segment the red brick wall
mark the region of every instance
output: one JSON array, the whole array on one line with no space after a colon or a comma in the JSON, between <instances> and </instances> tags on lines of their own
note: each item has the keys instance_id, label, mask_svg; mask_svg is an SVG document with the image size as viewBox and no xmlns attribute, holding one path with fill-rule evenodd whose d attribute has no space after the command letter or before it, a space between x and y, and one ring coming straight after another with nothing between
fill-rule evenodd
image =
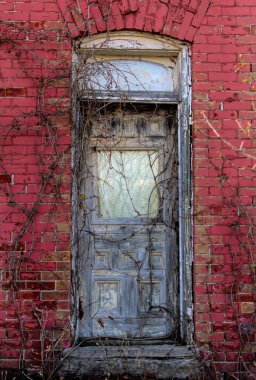
<instances>
[{"instance_id":1,"label":"red brick wall","mask_svg":"<svg viewBox=\"0 0 256 380\"><path fill-rule=\"evenodd\" d=\"M0 368L17 368L21 365L30 366L31 361L33 366L40 366L40 354L49 347L49 338L54 338L60 331L70 313L68 286L70 275L70 143L70 82L71 44L65 33L65 29L60 12L54 1L22 2L9 1L0 5L1 12L0 53L0 94L1 114L0 137L1 141L0 172L0 259L2 279L0 322ZM64 344L68 342L65 335ZM43 335L45 329L46 339Z\"/></svg>"},{"instance_id":2,"label":"red brick wall","mask_svg":"<svg viewBox=\"0 0 256 380\"><path fill-rule=\"evenodd\" d=\"M159 33L192 43L193 117L194 243L194 276L195 340L205 354L201 357L217 372L237 372L243 361L247 361L247 372L253 371L252 364L255 338L253 264L255 256L255 242L253 226L255 222L255 129L256 103L255 87L256 37L256 5L254 0L205 0L133 0L113 1L99 0L88 7L85 0L77 2L60 0L28 1L7 1L0 4L1 16L0 61L1 146L0 169L0 267L2 275L0 337L0 368L18 368L19 364L35 367L41 365L40 354L49 350L51 339L56 339L63 330L67 332L61 340L62 345L69 344L69 282L71 268L70 261L70 137L71 133L70 106L70 72L72 39L91 33L127 29Z\"/></svg>"},{"instance_id":3,"label":"red brick wall","mask_svg":"<svg viewBox=\"0 0 256 380\"><path fill-rule=\"evenodd\" d=\"M222 372L228 371L237 372L243 360L251 362L254 358L255 346L255 279L253 282L253 256L255 258L255 234L252 227L255 223L255 142L255 49L255 39L256 5L254 1L228 0L215 0L202 21L200 28L193 41L192 50L193 102L194 195L195 210L194 227L194 283L196 338L199 345L211 353L207 358L215 361L214 370ZM248 367L249 371L255 371L249 362ZM250 378L248 374L244 378Z\"/></svg>"}]
</instances>

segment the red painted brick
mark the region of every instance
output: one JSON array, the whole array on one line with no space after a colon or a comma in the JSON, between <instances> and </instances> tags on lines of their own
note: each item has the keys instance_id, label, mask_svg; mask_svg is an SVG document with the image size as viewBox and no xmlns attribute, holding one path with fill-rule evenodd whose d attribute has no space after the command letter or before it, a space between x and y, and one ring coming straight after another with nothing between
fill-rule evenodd
<instances>
[{"instance_id":1,"label":"red painted brick","mask_svg":"<svg viewBox=\"0 0 256 380\"><path fill-rule=\"evenodd\" d=\"M0 174L0 183L2 184L6 183L10 184L12 181L11 176L7 174Z\"/></svg>"},{"instance_id":2,"label":"red painted brick","mask_svg":"<svg viewBox=\"0 0 256 380\"><path fill-rule=\"evenodd\" d=\"M237 74L234 72L228 73L214 72L210 72L209 75L209 80L212 81L221 81L225 82L234 81L234 83L237 79Z\"/></svg>"},{"instance_id":3,"label":"red painted brick","mask_svg":"<svg viewBox=\"0 0 256 380\"><path fill-rule=\"evenodd\" d=\"M30 2L29 5L29 10L32 11L38 11L40 12L44 10L44 7L42 3ZM26 11L28 8L26 3L20 2L16 2L15 5L15 10L18 11ZM55 6L55 10L56 12L56 8Z\"/></svg>"},{"instance_id":4,"label":"red painted brick","mask_svg":"<svg viewBox=\"0 0 256 380\"><path fill-rule=\"evenodd\" d=\"M221 52L222 48L221 46L216 44L217 45L206 44L200 43L202 44L194 44L192 47L192 52L213 53L217 53Z\"/></svg>"},{"instance_id":5,"label":"red painted brick","mask_svg":"<svg viewBox=\"0 0 256 380\"><path fill-rule=\"evenodd\" d=\"M92 16L96 23L97 30L100 32L101 32L106 30L106 24L104 20L103 21L103 17L99 8L97 5L93 5L90 7L90 11Z\"/></svg>"},{"instance_id":6,"label":"red painted brick","mask_svg":"<svg viewBox=\"0 0 256 380\"><path fill-rule=\"evenodd\" d=\"M130 7L129 0L122 0L120 6L120 10L122 14L126 14L130 12Z\"/></svg>"},{"instance_id":7,"label":"red painted brick","mask_svg":"<svg viewBox=\"0 0 256 380\"><path fill-rule=\"evenodd\" d=\"M219 6L217 5L226 6L234 6L235 4L235 0L214 0L214 5Z\"/></svg>"},{"instance_id":8,"label":"red painted brick","mask_svg":"<svg viewBox=\"0 0 256 380\"><path fill-rule=\"evenodd\" d=\"M186 34L185 39L186 40L191 42L193 41L196 34L198 30L198 29L192 26L189 26L189 27Z\"/></svg>"},{"instance_id":9,"label":"red painted brick","mask_svg":"<svg viewBox=\"0 0 256 380\"><path fill-rule=\"evenodd\" d=\"M251 110L251 104L248 102L238 101L234 101L236 102L226 102L224 105L224 109L228 109L241 110Z\"/></svg>"},{"instance_id":10,"label":"red painted brick","mask_svg":"<svg viewBox=\"0 0 256 380\"><path fill-rule=\"evenodd\" d=\"M194 15L194 14L190 12L186 12L184 16L182 24L177 35L177 38L182 39L180 40L184 39L189 28L189 26L191 22Z\"/></svg>"},{"instance_id":11,"label":"red painted brick","mask_svg":"<svg viewBox=\"0 0 256 380\"><path fill-rule=\"evenodd\" d=\"M115 28L116 30L120 30L124 28L124 21L121 15L119 8L116 3L113 3L112 6L112 11L113 19L115 24Z\"/></svg>"},{"instance_id":12,"label":"red painted brick","mask_svg":"<svg viewBox=\"0 0 256 380\"><path fill-rule=\"evenodd\" d=\"M222 76L221 69L221 64L217 63L194 63L193 66L193 72L206 72L210 73L214 72L214 74L216 78L217 81L219 77L218 76L220 73Z\"/></svg>"},{"instance_id":13,"label":"red painted brick","mask_svg":"<svg viewBox=\"0 0 256 380\"><path fill-rule=\"evenodd\" d=\"M48 186L44 200L38 208L33 227L23 236L22 246L16 248L13 241L15 229L19 230L27 219L27 210L37 198L42 182L42 168L46 173L55 153L51 146L43 148L48 128L57 128L59 153L70 146L70 122L68 118L47 116L49 124L46 129L37 113L38 79L41 75L41 62L47 79L63 64L59 59L70 62L72 54L69 32L75 37L85 36L88 30L93 33L126 29L153 32L192 42L193 152L193 166L195 203L194 238L194 270L195 326L199 343L210 347L209 358L215 361L217 370L235 371L236 355L240 349L238 335L237 316L249 322L253 311L252 294L244 286L253 284L248 264L245 242L248 237L248 223L245 216L238 216L239 205L255 220L255 171L251 169L254 161L226 145L231 144L235 147L243 146L247 152L253 152L255 132L255 91L250 76L256 69L255 61L256 5L253 1L231 0L198 1L180 0L142 1L128 0L108 2L102 0L93 4L89 13L86 1L47 0L38 2L28 0L24 2L2 2L2 20L27 22L24 26L32 32L27 35L22 28L16 35L14 29L10 32L12 37L19 35L19 53L9 44L0 47L1 70L0 87L1 105L5 114L1 120L0 135L9 131L6 137L2 164L7 165L7 170L0 174L1 190L12 191L14 201L19 202L17 210L10 201L10 195L0 194L1 221L5 221L5 228L0 236L6 241L0 244L1 255L0 268L4 271L6 253L12 247L18 255L23 257L18 287L17 305L24 319L26 329L36 329L32 305L49 313L47 328L55 328L57 319L55 313L57 309L69 310L67 293L56 279L56 273L60 280L68 281L70 276L70 266L68 261L62 262L59 256L50 256L52 252L68 251L70 210L69 189L70 177L67 169L70 164L70 157L65 154L65 162L56 175L56 179L61 171L65 184L61 189L61 196L54 203L54 186ZM7 362L9 368L18 364L15 358L19 356L19 322L8 291L3 289L0 297L4 300L0 314L0 346L5 348L3 369ZM48 101L56 102L62 107L70 101L69 72L64 80L60 80L45 89L43 107L45 111ZM40 331L29 331L29 342L25 344L25 358L29 357L29 347L39 350ZM41 154L42 161L36 160L35 148ZM231 301L231 285L235 292L233 305ZM253 359L244 353L244 360L249 361ZM216 136L210 126L220 133L220 137ZM3 26L4 33L9 33L7 25ZM108 21L104 19L109 10L110 14ZM238 286L234 277L240 277ZM6 275L3 285L8 286ZM6 314L10 320L3 320ZM239 186L239 198L236 192ZM63 346L69 342L63 340ZM25 116L30 111L32 116ZM203 109L208 122L204 118ZM28 78L26 67L30 74Z\"/></svg>"},{"instance_id":14,"label":"red painted brick","mask_svg":"<svg viewBox=\"0 0 256 380\"><path fill-rule=\"evenodd\" d=\"M210 111L209 115L211 119L219 119L217 120L226 119L237 119L237 112L235 111L221 111L213 110L215 111Z\"/></svg>"},{"instance_id":15,"label":"red painted brick","mask_svg":"<svg viewBox=\"0 0 256 380\"><path fill-rule=\"evenodd\" d=\"M239 24L236 17L226 16L224 17L207 17L207 24L210 25L219 25L219 26L223 25L236 26Z\"/></svg>"},{"instance_id":16,"label":"red painted brick","mask_svg":"<svg viewBox=\"0 0 256 380\"><path fill-rule=\"evenodd\" d=\"M246 35L250 34L250 27L240 26L236 27L224 26L223 29L223 34L228 35L230 34L235 35Z\"/></svg>"},{"instance_id":17,"label":"red painted brick","mask_svg":"<svg viewBox=\"0 0 256 380\"><path fill-rule=\"evenodd\" d=\"M233 62L233 63L237 62L237 56L234 54L227 54L224 53L220 54L208 54L208 61L211 62Z\"/></svg>"},{"instance_id":18,"label":"red painted brick","mask_svg":"<svg viewBox=\"0 0 256 380\"><path fill-rule=\"evenodd\" d=\"M243 25L255 25L256 23L256 17L250 16L252 17L247 17L243 16L241 17L237 17L237 21L238 25L242 26Z\"/></svg>"},{"instance_id":19,"label":"red painted brick","mask_svg":"<svg viewBox=\"0 0 256 380\"><path fill-rule=\"evenodd\" d=\"M251 8L249 7L243 6L239 6L241 7L223 7L222 11L222 15L225 16L225 15L236 16L250 16L251 14Z\"/></svg>"},{"instance_id":20,"label":"red painted brick","mask_svg":"<svg viewBox=\"0 0 256 380\"><path fill-rule=\"evenodd\" d=\"M204 17L207 10L209 6L209 2L206 0L202 0L195 16L193 20L192 25L196 27L200 26L201 23L203 18Z\"/></svg>"},{"instance_id":21,"label":"red painted brick","mask_svg":"<svg viewBox=\"0 0 256 380\"><path fill-rule=\"evenodd\" d=\"M255 8L255 4L254 0L246 0L246 6L254 6ZM245 4L243 0L236 0L236 6L244 6Z\"/></svg>"},{"instance_id":22,"label":"red painted brick","mask_svg":"<svg viewBox=\"0 0 256 380\"><path fill-rule=\"evenodd\" d=\"M201 26L200 29L200 34L205 35L217 35L222 34L222 28L223 30L222 26Z\"/></svg>"},{"instance_id":23,"label":"red painted brick","mask_svg":"<svg viewBox=\"0 0 256 380\"><path fill-rule=\"evenodd\" d=\"M168 8L166 4L161 4L157 11L157 17L155 17L154 22L154 26L153 28L154 32L158 33L158 32L162 31L165 24L166 18L167 18Z\"/></svg>"}]
</instances>

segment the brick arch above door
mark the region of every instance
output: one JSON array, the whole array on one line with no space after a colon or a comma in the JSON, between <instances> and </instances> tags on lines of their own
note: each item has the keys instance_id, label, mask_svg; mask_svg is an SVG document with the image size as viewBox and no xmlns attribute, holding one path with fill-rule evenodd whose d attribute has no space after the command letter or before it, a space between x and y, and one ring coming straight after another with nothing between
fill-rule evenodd
<instances>
[{"instance_id":1,"label":"brick arch above door","mask_svg":"<svg viewBox=\"0 0 256 380\"><path fill-rule=\"evenodd\" d=\"M90 34L95 34L109 31L126 30L133 30L156 33L187 41L192 42L197 31L198 30L210 4L210 0L111 0L57 0L64 20L72 36L82 36Z\"/></svg>"}]
</instances>

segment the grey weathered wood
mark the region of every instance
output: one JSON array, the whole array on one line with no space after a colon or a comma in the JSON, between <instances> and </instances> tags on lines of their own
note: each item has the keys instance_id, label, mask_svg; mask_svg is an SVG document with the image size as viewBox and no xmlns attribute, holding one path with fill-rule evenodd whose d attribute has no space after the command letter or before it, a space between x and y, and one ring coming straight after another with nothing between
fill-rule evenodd
<instances>
[{"instance_id":1,"label":"grey weathered wood","mask_svg":"<svg viewBox=\"0 0 256 380\"><path fill-rule=\"evenodd\" d=\"M179 144L179 275L180 291L179 295L180 315L180 324L181 336L185 341L189 343L193 342L194 325L193 324L193 297L192 274L193 250L193 231L192 227L193 219L193 204L192 200L193 194L193 177L191 174L191 153L192 109L191 110L192 102L191 87L190 46L185 46L180 53L178 61L178 83L180 98L180 102L178 106L178 128L179 134L178 138Z\"/></svg>"},{"instance_id":2,"label":"grey weathered wood","mask_svg":"<svg viewBox=\"0 0 256 380\"><path fill-rule=\"evenodd\" d=\"M107 102L111 98L112 101L117 101L117 102L126 100L132 103L142 102L151 104L153 100L154 104L177 104L180 100L179 95L176 91L168 93L160 92L152 92L148 93L144 91L144 92L129 91L126 95L125 100L123 91L117 92L118 91L112 92L103 91L95 93L95 91L90 93L88 90L85 95L81 99L91 99L95 100L95 98L102 101L106 100Z\"/></svg>"},{"instance_id":3,"label":"grey weathered wood","mask_svg":"<svg viewBox=\"0 0 256 380\"><path fill-rule=\"evenodd\" d=\"M110 117L107 116L101 120L96 120L91 132L86 153L87 158L85 162L83 189L85 196L84 208L87 216L81 215L81 231L84 241L81 245L82 250L81 307L83 311L83 317L80 323L80 337L87 337L162 337L170 336L176 324L177 314L177 294L178 290L177 273L177 232L173 226L177 225L177 174L173 168L173 163L177 158L177 153L175 137L177 130L175 125L170 125L170 117L161 108L158 112L153 108L139 114L129 111L121 115L119 110ZM102 218L98 216L97 171L97 152L103 150L135 151L140 149L159 152L159 173L157 186L161 195L162 208L160 221L155 221L150 218L133 217L129 218ZM108 134L108 125L112 127ZM141 123L142 117L146 121Z\"/></svg>"},{"instance_id":4,"label":"grey weathered wood","mask_svg":"<svg viewBox=\"0 0 256 380\"><path fill-rule=\"evenodd\" d=\"M79 347L75 349L67 350L64 353L65 359L61 371L63 374L70 373L76 373L76 375L103 375L108 373L112 375L125 373L131 376L146 375L153 375L157 379L196 379L200 368L197 352L188 346L180 346L163 344L161 345L147 345L129 346L125 341L121 341L118 346L110 346L103 342L99 341L99 346L87 347Z\"/></svg>"}]
</instances>

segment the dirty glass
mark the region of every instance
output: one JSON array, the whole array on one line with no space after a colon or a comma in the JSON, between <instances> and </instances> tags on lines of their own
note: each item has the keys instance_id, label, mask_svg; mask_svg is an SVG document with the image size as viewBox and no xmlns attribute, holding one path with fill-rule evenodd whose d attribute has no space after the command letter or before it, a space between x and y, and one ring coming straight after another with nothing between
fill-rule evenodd
<instances>
[{"instance_id":1,"label":"dirty glass","mask_svg":"<svg viewBox=\"0 0 256 380\"><path fill-rule=\"evenodd\" d=\"M158 153L154 151L113 151L109 152L98 152L98 185L99 207L99 217L134 217L138 216L145 217L156 217L158 206L158 196L156 182L156 178L158 171Z\"/></svg>"},{"instance_id":2,"label":"dirty glass","mask_svg":"<svg viewBox=\"0 0 256 380\"><path fill-rule=\"evenodd\" d=\"M86 82L83 86L84 77L80 81L81 85L88 89L99 91L143 91L147 92L156 91L168 92L173 91L173 69L158 63L143 61L129 60L125 59L125 60L102 61L87 65L87 68L89 72L86 77Z\"/></svg>"}]
</instances>

